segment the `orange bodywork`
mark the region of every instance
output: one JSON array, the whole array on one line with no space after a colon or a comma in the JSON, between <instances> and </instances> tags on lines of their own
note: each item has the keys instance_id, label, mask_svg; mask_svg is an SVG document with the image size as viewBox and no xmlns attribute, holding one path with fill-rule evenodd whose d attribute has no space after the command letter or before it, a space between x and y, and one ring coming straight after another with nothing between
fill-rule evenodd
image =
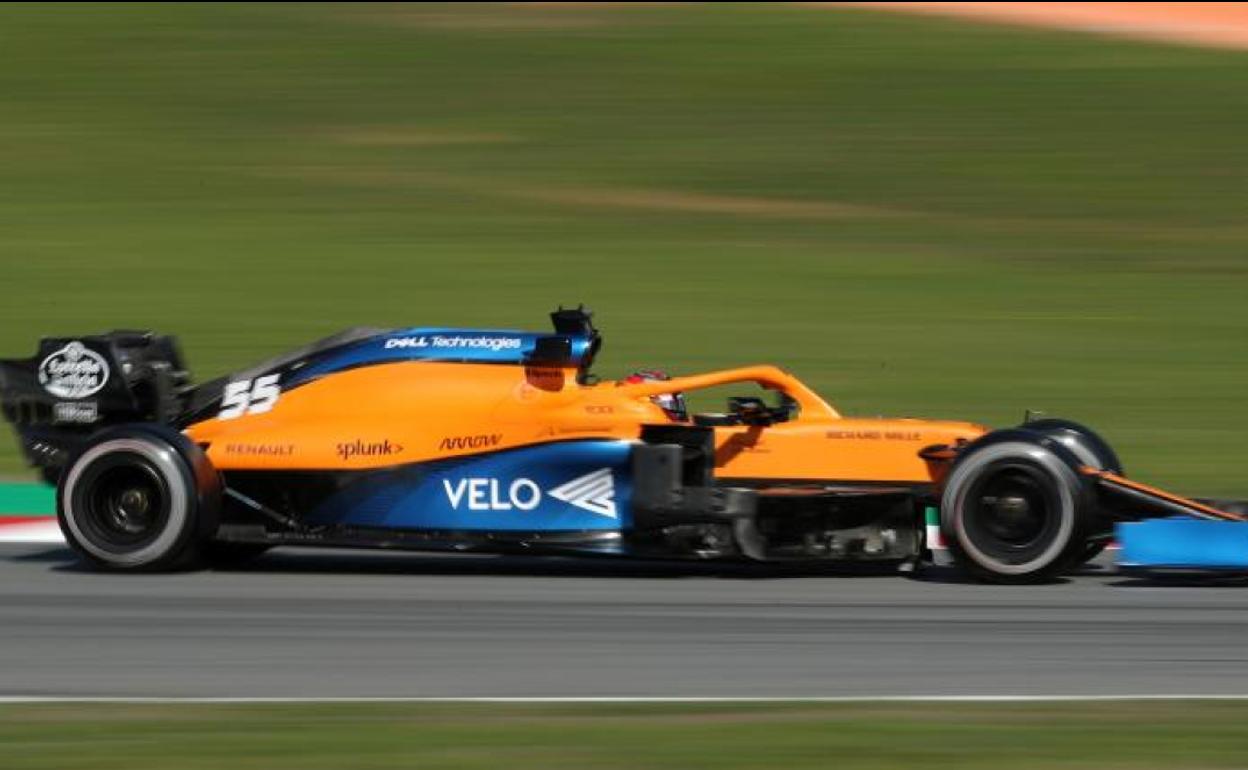
<instances>
[{"instance_id":1,"label":"orange bodywork","mask_svg":"<svg viewBox=\"0 0 1248 770\"><path fill-rule=\"evenodd\" d=\"M577 383L576 370L489 364L406 361L362 367L327 375L283 393L268 411L229 419L213 418L188 426L186 435L207 448L208 457L218 470L361 470L437 460L555 441L581 439L638 439L643 425L672 422L650 397L746 381L787 394L799 407L795 419L763 427L738 425L715 428L716 474L719 478L869 481L922 483L936 480L946 463L924 461L918 453L926 447L975 439L987 429L971 423L879 418L845 418L788 372L769 366L748 367L662 381Z\"/></svg>"}]
</instances>

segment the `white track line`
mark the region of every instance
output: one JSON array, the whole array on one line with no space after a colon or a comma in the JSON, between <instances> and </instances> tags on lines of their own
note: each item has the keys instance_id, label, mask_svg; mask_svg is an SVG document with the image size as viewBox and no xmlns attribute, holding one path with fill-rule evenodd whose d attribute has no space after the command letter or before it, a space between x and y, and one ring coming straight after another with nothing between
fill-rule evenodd
<instances>
[{"instance_id":1,"label":"white track line","mask_svg":"<svg viewBox=\"0 0 1248 770\"><path fill-rule=\"evenodd\" d=\"M120 696L0 696L0 705L33 704L111 703L116 704L354 704L650 704L773 704L796 703L820 704L991 703L1113 702L1138 701L1248 701L1248 694L1151 694L1086 695L910 695L888 696L742 696L738 697L690 696L647 697L643 696L557 696L383 697L164 697Z\"/></svg>"}]
</instances>

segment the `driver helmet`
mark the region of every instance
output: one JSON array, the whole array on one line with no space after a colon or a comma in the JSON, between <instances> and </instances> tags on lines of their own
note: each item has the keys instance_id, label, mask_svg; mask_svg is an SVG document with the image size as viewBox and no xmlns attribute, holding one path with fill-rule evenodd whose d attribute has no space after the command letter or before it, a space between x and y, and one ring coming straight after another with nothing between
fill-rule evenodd
<instances>
[{"instance_id":1,"label":"driver helmet","mask_svg":"<svg viewBox=\"0 0 1248 770\"><path fill-rule=\"evenodd\" d=\"M653 395L649 399L662 409L671 420L684 422L688 420L688 411L684 395L680 392ZM629 384L636 384L649 381L664 381L672 379L666 372L656 369L643 369L635 372L626 378L625 382Z\"/></svg>"}]
</instances>

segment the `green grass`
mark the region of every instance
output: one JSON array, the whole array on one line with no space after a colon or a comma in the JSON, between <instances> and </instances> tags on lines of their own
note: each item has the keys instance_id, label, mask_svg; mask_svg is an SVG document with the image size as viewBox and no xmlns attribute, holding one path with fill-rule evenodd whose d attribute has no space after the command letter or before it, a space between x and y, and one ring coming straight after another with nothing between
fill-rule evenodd
<instances>
[{"instance_id":1,"label":"green grass","mask_svg":"<svg viewBox=\"0 0 1248 770\"><path fill-rule=\"evenodd\" d=\"M221 706L49 705L0 707L0 743L6 770L146 770L152 767L318 770L322 768L525 769L652 768L730 770L741 768L1003 768L1229 768L1242 767L1248 752L1248 706L1238 703L1125 702L1095 704L991 705L660 705L480 706L423 705Z\"/></svg>"},{"instance_id":2,"label":"green grass","mask_svg":"<svg viewBox=\"0 0 1248 770\"><path fill-rule=\"evenodd\" d=\"M0 482L0 516L27 515L50 515L55 513L55 497L54 490L50 487L25 484L11 484Z\"/></svg>"},{"instance_id":3,"label":"green grass","mask_svg":"<svg viewBox=\"0 0 1248 770\"><path fill-rule=\"evenodd\" d=\"M163 4L0 7L0 356L29 355L38 336L118 327L153 327L180 335L196 372L206 378L350 324L542 327L553 304L587 301L607 333L603 374L656 365L682 372L767 360L791 368L848 413L908 414L1014 424L1028 407L1093 423L1115 443L1133 475L1184 491L1248 495L1248 387L1248 141L1248 56L869 12L790 7L442 7ZM0 443L0 474L21 474L13 446Z\"/></svg>"}]
</instances>

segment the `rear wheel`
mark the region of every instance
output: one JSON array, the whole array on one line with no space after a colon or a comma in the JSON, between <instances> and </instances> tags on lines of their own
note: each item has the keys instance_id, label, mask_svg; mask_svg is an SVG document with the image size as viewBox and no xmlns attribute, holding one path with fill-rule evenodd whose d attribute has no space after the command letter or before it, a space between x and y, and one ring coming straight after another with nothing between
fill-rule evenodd
<instances>
[{"instance_id":1,"label":"rear wheel","mask_svg":"<svg viewBox=\"0 0 1248 770\"><path fill-rule=\"evenodd\" d=\"M211 493L213 478L205 475L206 461L199 450L176 434L167 437L158 432L136 428L111 430L83 449L67 468L60 481L58 500L58 521L69 544L92 566L115 570L159 570L188 566L194 562L207 523L215 522L214 498Z\"/></svg>"},{"instance_id":2,"label":"rear wheel","mask_svg":"<svg viewBox=\"0 0 1248 770\"><path fill-rule=\"evenodd\" d=\"M1079 560L1087 547L1086 530L1089 509L1083 484L1060 449L1041 445L1039 436L1030 437L1021 430L1017 435L973 448L958 461L948 477L942 501L942 524L956 559L975 576L995 582L1034 582L1054 578Z\"/></svg>"}]
</instances>

